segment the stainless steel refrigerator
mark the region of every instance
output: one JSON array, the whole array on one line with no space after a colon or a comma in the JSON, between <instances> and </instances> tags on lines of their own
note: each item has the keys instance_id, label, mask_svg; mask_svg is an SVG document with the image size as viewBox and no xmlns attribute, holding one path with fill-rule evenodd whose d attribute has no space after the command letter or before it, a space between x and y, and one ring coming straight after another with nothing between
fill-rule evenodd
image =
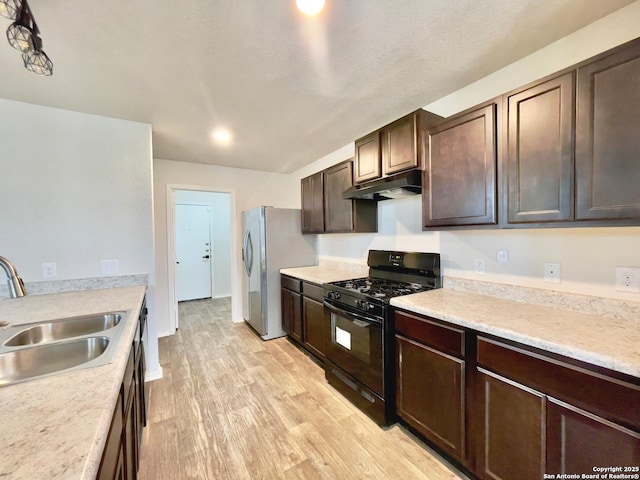
<instances>
[{"instance_id":1,"label":"stainless steel refrigerator","mask_svg":"<svg viewBox=\"0 0 640 480\"><path fill-rule=\"evenodd\" d=\"M243 242L242 255L245 269L244 280L244 319L265 341L286 335L281 326L280 268L316 265L317 256L316 251L316 235L301 235L301 211L297 209L286 209L262 206L243 212Z\"/></svg>"}]
</instances>

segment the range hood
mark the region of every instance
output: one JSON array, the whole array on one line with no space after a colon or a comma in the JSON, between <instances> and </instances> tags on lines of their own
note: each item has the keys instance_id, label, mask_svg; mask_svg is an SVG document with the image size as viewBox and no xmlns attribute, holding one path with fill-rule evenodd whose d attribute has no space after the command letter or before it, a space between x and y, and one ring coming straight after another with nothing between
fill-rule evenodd
<instances>
[{"instance_id":1,"label":"range hood","mask_svg":"<svg viewBox=\"0 0 640 480\"><path fill-rule=\"evenodd\" d=\"M422 189L422 171L418 170L413 170L352 187L345 191L342 196L346 199L362 199L378 201L406 197L420 194Z\"/></svg>"}]
</instances>

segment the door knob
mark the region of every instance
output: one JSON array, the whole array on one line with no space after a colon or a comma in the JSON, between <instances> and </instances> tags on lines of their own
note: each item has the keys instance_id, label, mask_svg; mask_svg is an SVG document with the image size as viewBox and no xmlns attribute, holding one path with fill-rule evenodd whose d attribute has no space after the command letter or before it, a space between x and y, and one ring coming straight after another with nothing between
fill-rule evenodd
<instances>
[{"instance_id":1,"label":"door knob","mask_svg":"<svg viewBox=\"0 0 640 480\"><path fill-rule=\"evenodd\" d=\"M209 259L210 257L210 255L206 255L201 258L205 259Z\"/></svg>"}]
</instances>

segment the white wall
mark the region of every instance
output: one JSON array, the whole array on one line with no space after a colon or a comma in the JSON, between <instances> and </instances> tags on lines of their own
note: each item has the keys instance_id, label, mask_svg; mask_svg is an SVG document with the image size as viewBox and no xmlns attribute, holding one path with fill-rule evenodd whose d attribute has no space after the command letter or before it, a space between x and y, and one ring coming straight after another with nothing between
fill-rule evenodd
<instances>
[{"instance_id":1,"label":"white wall","mask_svg":"<svg viewBox=\"0 0 640 480\"><path fill-rule=\"evenodd\" d=\"M232 239L236 253L232 259L231 273L232 283L232 313L233 321L242 321L242 271L241 250L242 232L241 215L242 211L261 205L296 208L300 201L300 183L287 175L240 169L158 159L154 159L154 199L155 221L156 263L156 286L158 294L158 331L160 336L174 334L169 317L172 313L169 295L167 254L167 206L167 186L172 185L180 187L188 186L194 189L217 190L230 193L232 205Z\"/></svg>"},{"instance_id":2,"label":"white wall","mask_svg":"<svg viewBox=\"0 0 640 480\"><path fill-rule=\"evenodd\" d=\"M150 283L148 297L149 321L148 368L151 376L159 373L155 320L154 281L151 129L149 125L0 99L0 235L0 255L7 257L14 263L25 282L43 281L41 263L54 261L57 265L57 277L48 280L81 279L101 276L100 260L119 259L119 274L148 274Z\"/></svg>"},{"instance_id":3,"label":"white wall","mask_svg":"<svg viewBox=\"0 0 640 480\"><path fill-rule=\"evenodd\" d=\"M175 194L175 204L191 204L208 205L210 209L211 240L212 246L211 259L213 298L229 297L232 291L231 278L231 199L230 194L224 193L178 190Z\"/></svg>"},{"instance_id":4,"label":"white wall","mask_svg":"<svg viewBox=\"0 0 640 480\"><path fill-rule=\"evenodd\" d=\"M368 249L391 249L441 252L443 258L444 274L454 276L526 286L640 301L640 295L614 291L615 266L640 267L640 227L596 228L562 228L507 230L458 230L421 232L421 196L409 198L379 202L379 234L357 234L323 235L318 239L319 255L325 257L336 257L365 262ZM481 80L426 106L425 109L444 116L451 115L525 84L579 62L622 43L640 37L640 0ZM296 181L314 172L352 156L354 144L350 144L292 174ZM562 283L558 285L543 283L543 262L561 263ZM510 262L506 265L496 263L496 251L504 248L510 252ZM474 274L474 259L484 259L486 263L486 275Z\"/></svg>"}]
</instances>

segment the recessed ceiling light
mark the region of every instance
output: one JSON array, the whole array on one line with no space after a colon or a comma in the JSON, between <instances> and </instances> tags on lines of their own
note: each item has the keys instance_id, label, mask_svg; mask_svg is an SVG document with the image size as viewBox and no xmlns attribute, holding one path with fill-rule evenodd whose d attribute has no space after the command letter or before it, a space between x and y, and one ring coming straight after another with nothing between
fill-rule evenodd
<instances>
[{"instance_id":1,"label":"recessed ceiling light","mask_svg":"<svg viewBox=\"0 0 640 480\"><path fill-rule=\"evenodd\" d=\"M215 142L220 145L230 145L232 138L232 134L228 129L224 128L218 128L212 132L212 137Z\"/></svg>"},{"instance_id":2,"label":"recessed ceiling light","mask_svg":"<svg viewBox=\"0 0 640 480\"><path fill-rule=\"evenodd\" d=\"M325 0L296 0L297 8L306 15L313 16L319 13L322 9L325 3Z\"/></svg>"}]
</instances>

